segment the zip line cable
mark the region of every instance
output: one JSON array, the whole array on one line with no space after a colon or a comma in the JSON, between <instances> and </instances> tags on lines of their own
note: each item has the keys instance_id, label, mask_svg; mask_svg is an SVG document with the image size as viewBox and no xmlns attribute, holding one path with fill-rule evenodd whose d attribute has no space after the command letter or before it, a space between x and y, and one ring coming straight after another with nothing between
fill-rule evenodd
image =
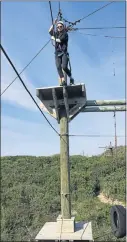
<instances>
[{"instance_id":1,"label":"zip line cable","mask_svg":"<svg viewBox=\"0 0 127 242\"><path fill-rule=\"evenodd\" d=\"M83 27L85 28L81 27L83 28L73 28L74 31L79 30L93 29L99 30L104 29L124 29L127 27Z\"/></svg>"},{"instance_id":2,"label":"zip line cable","mask_svg":"<svg viewBox=\"0 0 127 242\"><path fill-rule=\"evenodd\" d=\"M18 72L12 62L4 49L0 43L0 47L2 50L7 59L16 73L21 82L25 89L28 93L37 107L44 117L50 126L55 132L55 134L56 132L59 137L60 135L57 131L52 125L47 118L41 109L32 95L26 86L24 82L20 76Z\"/></svg>"},{"instance_id":3,"label":"zip line cable","mask_svg":"<svg viewBox=\"0 0 127 242\"><path fill-rule=\"evenodd\" d=\"M51 17L53 28L53 34L55 38L55 48L56 46L56 37L54 23L52 10L51 1L49 1L49 4ZM54 47L53 41L52 44Z\"/></svg>"},{"instance_id":4,"label":"zip line cable","mask_svg":"<svg viewBox=\"0 0 127 242\"><path fill-rule=\"evenodd\" d=\"M104 5L98 9L89 14L79 20L81 21L88 17L101 10L111 4L115 2L116 1L113 1L109 3L105 5Z\"/></svg>"},{"instance_id":5,"label":"zip line cable","mask_svg":"<svg viewBox=\"0 0 127 242\"><path fill-rule=\"evenodd\" d=\"M59 8L58 6L59 9L57 18L58 20L58 17L61 22L63 18L62 15L60 4L60 0L59 2Z\"/></svg>"},{"instance_id":6,"label":"zip line cable","mask_svg":"<svg viewBox=\"0 0 127 242\"><path fill-rule=\"evenodd\" d=\"M20 76L24 71L33 61L41 52L49 43L50 41L49 39L48 41L37 53L31 60L22 70L19 74ZM0 95L1 97L5 92L13 83L18 77L17 75L12 82L8 85Z\"/></svg>"},{"instance_id":7,"label":"zip line cable","mask_svg":"<svg viewBox=\"0 0 127 242\"><path fill-rule=\"evenodd\" d=\"M112 58L114 53L114 48L113 41L111 38L111 44L112 54ZM115 60L113 60L113 74L114 78L116 74L115 71Z\"/></svg>"},{"instance_id":8,"label":"zip line cable","mask_svg":"<svg viewBox=\"0 0 127 242\"><path fill-rule=\"evenodd\" d=\"M79 31L77 33L83 34L83 35L96 36L97 37L98 36L106 38L109 38L116 39L114 38L119 39L125 39L125 37L123 36L107 36L95 34L87 33L83 33ZM73 33L75 33L74 31Z\"/></svg>"},{"instance_id":9,"label":"zip line cable","mask_svg":"<svg viewBox=\"0 0 127 242\"><path fill-rule=\"evenodd\" d=\"M103 6L99 8L87 15L80 19L75 21L76 22L71 22L63 18L63 20L73 26L77 24L77 23L81 23L79 22L81 21L88 17L101 10L111 4L115 2L116 1L112 1L112 2L107 3L109 4L103 5Z\"/></svg>"},{"instance_id":10,"label":"zip line cable","mask_svg":"<svg viewBox=\"0 0 127 242\"><path fill-rule=\"evenodd\" d=\"M58 9L59 7L59 14L61 9L60 6L60 1L57 3L59 4Z\"/></svg>"},{"instance_id":11,"label":"zip line cable","mask_svg":"<svg viewBox=\"0 0 127 242\"><path fill-rule=\"evenodd\" d=\"M51 4L51 1L49 1L49 4L51 17L53 28L53 32L54 30L54 25L53 16Z\"/></svg>"},{"instance_id":12,"label":"zip line cable","mask_svg":"<svg viewBox=\"0 0 127 242\"><path fill-rule=\"evenodd\" d=\"M68 136L73 137L116 137L113 135L96 135L82 134L71 134ZM117 137L125 137L125 135L117 135Z\"/></svg>"}]
</instances>

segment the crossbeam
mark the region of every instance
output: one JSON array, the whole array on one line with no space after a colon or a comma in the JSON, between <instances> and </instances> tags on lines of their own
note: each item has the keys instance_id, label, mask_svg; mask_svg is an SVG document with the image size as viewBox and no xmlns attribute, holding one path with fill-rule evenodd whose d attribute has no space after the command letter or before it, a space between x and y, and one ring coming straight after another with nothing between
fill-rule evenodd
<instances>
[{"instance_id":1,"label":"crossbeam","mask_svg":"<svg viewBox=\"0 0 127 242\"><path fill-rule=\"evenodd\" d=\"M114 106L121 105L126 105L126 100L87 100L86 105L87 106L105 106L110 105L108 106L113 105L111 106L116 105Z\"/></svg>"},{"instance_id":2,"label":"crossbeam","mask_svg":"<svg viewBox=\"0 0 127 242\"><path fill-rule=\"evenodd\" d=\"M102 106L94 107L89 107L85 106L87 107L83 108L81 112L106 112L121 111L126 111L126 106L112 107L100 107Z\"/></svg>"}]
</instances>

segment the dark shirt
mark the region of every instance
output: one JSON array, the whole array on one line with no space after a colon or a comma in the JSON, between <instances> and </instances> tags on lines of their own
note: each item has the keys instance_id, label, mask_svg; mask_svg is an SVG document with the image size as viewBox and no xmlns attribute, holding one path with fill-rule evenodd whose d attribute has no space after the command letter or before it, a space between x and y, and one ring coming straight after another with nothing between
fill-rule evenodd
<instances>
[{"instance_id":1,"label":"dark shirt","mask_svg":"<svg viewBox=\"0 0 127 242\"><path fill-rule=\"evenodd\" d=\"M57 40L57 38L60 39L61 43L56 42L55 49L55 54L59 54L63 52L63 53L67 53L68 43L68 35L66 31L67 30L63 30L62 32L55 31L57 32L53 33L53 28L49 33L50 35L55 37Z\"/></svg>"}]
</instances>

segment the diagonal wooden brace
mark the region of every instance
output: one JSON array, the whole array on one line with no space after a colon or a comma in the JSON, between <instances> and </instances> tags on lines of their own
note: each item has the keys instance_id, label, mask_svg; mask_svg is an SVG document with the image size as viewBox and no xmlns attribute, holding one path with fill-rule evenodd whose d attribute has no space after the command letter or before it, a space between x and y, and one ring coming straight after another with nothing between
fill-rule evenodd
<instances>
[{"instance_id":1,"label":"diagonal wooden brace","mask_svg":"<svg viewBox=\"0 0 127 242\"><path fill-rule=\"evenodd\" d=\"M69 115L69 121L73 120L81 111L83 107L84 108L85 107L85 103L81 103L83 104L78 104L76 105L72 108L71 109Z\"/></svg>"},{"instance_id":2,"label":"diagonal wooden brace","mask_svg":"<svg viewBox=\"0 0 127 242\"><path fill-rule=\"evenodd\" d=\"M59 114L58 103L56 93L55 88L52 89L52 94L55 108L56 113L56 117L59 124L60 122Z\"/></svg>"}]
</instances>

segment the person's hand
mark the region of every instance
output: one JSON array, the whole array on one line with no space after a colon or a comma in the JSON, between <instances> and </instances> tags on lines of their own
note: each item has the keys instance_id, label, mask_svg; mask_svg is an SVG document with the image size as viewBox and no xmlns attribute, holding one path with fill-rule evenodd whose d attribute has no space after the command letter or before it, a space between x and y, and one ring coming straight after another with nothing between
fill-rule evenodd
<instances>
[{"instance_id":1,"label":"person's hand","mask_svg":"<svg viewBox=\"0 0 127 242\"><path fill-rule=\"evenodd\" d=\"M40 106L40 108L43 109L44 107L44 105L41 101Z\"/></svg>"},{"instance_id":2,"label":"person's hand","mask_svg":"<svg viewBox=\"0 0 127 242\"><path fill-rule=\"evenodd\" d=\"M53 36L50 38L53 40L55 40L55 37Z\"/></svg>"},{"instance_id":3,"label":"person's hand","mask_svg":"<svg viewBox=\"0 0 127 242\"><path fill-rule=\"evenodd\" d=\"M54 21L54 24L57 24L58 20L56 18Z\"/></svg>"}]
</instances>

